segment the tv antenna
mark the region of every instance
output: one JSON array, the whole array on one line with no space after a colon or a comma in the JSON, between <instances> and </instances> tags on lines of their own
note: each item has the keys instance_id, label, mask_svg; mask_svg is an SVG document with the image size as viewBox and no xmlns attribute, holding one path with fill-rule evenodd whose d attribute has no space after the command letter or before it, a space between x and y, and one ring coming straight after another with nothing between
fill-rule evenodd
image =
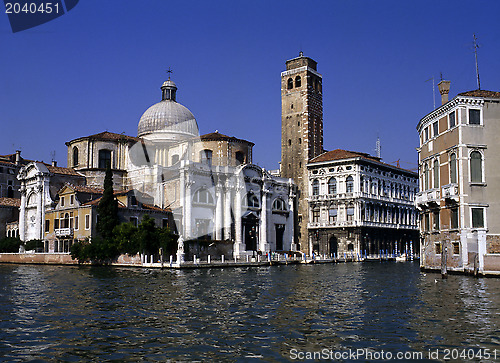
<instances>
[{"instance_id":1,"label":"tv antenna","mask_svg":"<svg viewBox=\"0 0 500 363\"><path fill-rule=\"evenodd\" d=\"M55 161L56 151L54 150L50 152L51 157L51 161L53 162Z\"/></svg>"},{"instance_id":2,"label":"tv antenna","mask_svg":"<svg viewBox=\"0 0 500 363\"><path fill-rule=\"evenodd\" d=\"M475 61L477 80L478 90L480 90L480 80L478 67L478 63L477 50L480 46L481 45L477 44L477 39L474 33L473 36L473 46L475 57Z\"/></svg>"},{"instance_id":3,"label":"tv antenna","mask_svg":"<svg viewBox=\"0 0 500 363\"><path fill-rule=\"evenodd\" d=\"M381 158L381 142L379 136L377 135L376 145L375 149L376 155L377 158Z\"/></svg>"}]
</instances>

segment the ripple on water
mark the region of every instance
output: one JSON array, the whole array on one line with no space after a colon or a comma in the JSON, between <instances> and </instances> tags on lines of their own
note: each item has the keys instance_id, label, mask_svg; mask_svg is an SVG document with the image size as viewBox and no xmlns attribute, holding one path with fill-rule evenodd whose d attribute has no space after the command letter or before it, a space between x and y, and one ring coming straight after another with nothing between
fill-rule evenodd
<instances>
[{"instance_id":1,"label":"ripple on water","mask_svg":"<svg viewBox=\"0 0 500 363\"><path fill-rule=\"evenodd\" d=\"M496 349L500 348L500 280L451 275L446 281L438 280L438 275L421 273L415 263L366 263L368 264L301 265L254 268L208 269L179 271L55 266L0 265L0 360L53 360L68 361L129 360L164 361L170 358L180 361L244 361L249 360L286 361L292 349L305 350L370 348L375 351L383 349L395 352L404 350L425 351L432 348L469 346Z\"/></svg>"}]
</instances>

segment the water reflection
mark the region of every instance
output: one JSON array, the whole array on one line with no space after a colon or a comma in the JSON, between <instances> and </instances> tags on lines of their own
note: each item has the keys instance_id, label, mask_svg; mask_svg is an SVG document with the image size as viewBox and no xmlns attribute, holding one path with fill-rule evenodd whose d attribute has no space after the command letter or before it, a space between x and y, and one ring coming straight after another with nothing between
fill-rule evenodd
<instances>
[{"instance_id":1,"label":"water reflection","mask_svg":"<svg viewBox=\"0 0 500 363\"><path fill-rule=\"evenodd\" d=\"M165 361L169 359L188 360L246 361L253 356L268 361L287 361L291 349L314 352L323 349L340 350L363 348L394 351L419 351L447 347L477 347L499 349L500 303L500 280L451 275L446 281L434 274L421 274L416 263L356 263L350 264L190 270L185 271L36 266L18 266L0 265L0 360L31 359L70 361L127 360Z\"/></svg>"}]
</instances>

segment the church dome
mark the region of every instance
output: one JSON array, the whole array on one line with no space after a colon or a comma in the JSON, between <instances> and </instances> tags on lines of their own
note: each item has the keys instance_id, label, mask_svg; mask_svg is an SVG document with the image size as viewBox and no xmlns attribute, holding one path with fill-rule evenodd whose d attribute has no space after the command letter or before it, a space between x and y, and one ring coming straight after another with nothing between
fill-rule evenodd
<instances>
[{"instance_id":1,"label":"church dome","mask_svg":"<svg viewBox=\"0 0 500 363\"><path fill-rule=\"evenodd\" d=\"M162 92L162 101L158 102L147 109L142 116L138 125L138 137L143 137L157 139L177 139L185 137L198 136L198 130L197 123L194 116L187 108L176 101L176 94L177 88L174 82L169 79L164 82L161 88Z\"/></svg>"}]
</instances>

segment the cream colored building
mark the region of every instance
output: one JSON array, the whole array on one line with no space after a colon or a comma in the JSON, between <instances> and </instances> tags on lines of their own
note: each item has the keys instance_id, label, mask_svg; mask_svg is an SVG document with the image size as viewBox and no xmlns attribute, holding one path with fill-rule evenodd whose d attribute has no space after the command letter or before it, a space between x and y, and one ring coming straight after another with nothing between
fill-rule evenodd
<instances>
[{"instance_id":1,"label":"cream colored building","mask_svg":"<svg viewBox=\"0 0 500 363\"><path fill-rule=\"evenodd\" d=\"M345 254L353 257L399 255L414 252L417 256L419 239L416 210L414 204L415 196L418 190L418 178L416 173L383 162L378 158L365 153L337 149L322 154L312 159L307 165L308 176L309 232L309 249L317 254L341 256Z\"/></svg>"}]
</instances>

